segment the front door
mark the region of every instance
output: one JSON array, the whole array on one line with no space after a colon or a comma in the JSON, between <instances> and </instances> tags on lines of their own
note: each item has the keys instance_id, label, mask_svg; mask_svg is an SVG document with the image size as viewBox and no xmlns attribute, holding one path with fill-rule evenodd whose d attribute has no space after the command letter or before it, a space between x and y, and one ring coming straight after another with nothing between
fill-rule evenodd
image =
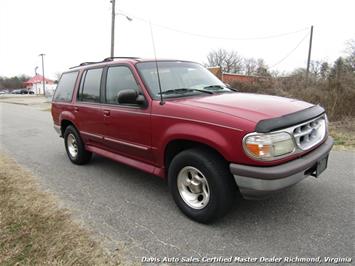
<instances>
[{"instance_id":1,"label":"front door","mask_svg":"<svg viewBox=\"0 0 355 266\"><path fill-rule=\"evenodd\" d=\"M141 106L134 104L118 104L117 97L119 91L126 89L133 89L140 93L140 90L136 80L132 72L128 66L122 65L115 65L117 66L112 66L107 69L105 97L103 108L104 123L105 131L104 137L105 143L110 150L132 158L150 163L153 163L151 148L151 122L150 107L142 108Z\"/></svg>"}]
</instances>

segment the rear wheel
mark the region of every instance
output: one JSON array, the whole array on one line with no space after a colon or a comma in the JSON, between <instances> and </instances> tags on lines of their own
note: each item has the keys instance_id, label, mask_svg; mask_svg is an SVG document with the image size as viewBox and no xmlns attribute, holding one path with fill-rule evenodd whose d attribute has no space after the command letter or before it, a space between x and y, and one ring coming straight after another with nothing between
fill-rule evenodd
<instances>
[{"instance_id":1,"label":"rear wheel","mask_svg":"<svg viewBox=\"0 0 355 266\"><path fill-rule=\"evenodd\" d=\"M194 220L204 223L210 222L225 215L228 211L234 201L236 186L227 164L224 159L214 152L203 148L194 148L182 152L175 156L170 165L169 170L169 187L175 201L178 206L183 213Z\"/></svg>"},{"instance_id":2,"label":"rear wheel","mask_svg":"<svg viewBox=\"0 0 355 266\"><path fill-rule=\"evenodd\" d=\"M75 127L70 125L65 129L64 136L64 141L67 154L70 160L75 164L81 165L89 162L92 156L92 153L86 150L83 142L78 132L75 128Z\"/></svg>"}]
</instances>

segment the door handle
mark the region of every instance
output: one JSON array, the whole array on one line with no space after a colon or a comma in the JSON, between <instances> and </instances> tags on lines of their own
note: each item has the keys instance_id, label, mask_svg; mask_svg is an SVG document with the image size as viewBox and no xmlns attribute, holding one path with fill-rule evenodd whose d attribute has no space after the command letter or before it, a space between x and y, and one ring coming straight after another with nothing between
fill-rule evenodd
<instances>
[{"instance_id":1,"label":"door handle","mask_svg":"<svg viewBox=\"0 0 355 266\"><path fill-rule=\"evenodd\" d=\"M74 112L78 112L79 111L79 107L74 106L76 107L74 107Z\"/></svg>"},{"instance_id":2,"label":"door handle","mask_svg":"<svg viewBox=\"0 0 355 266\"><path fill-rule=\"evenodd\" d=\"M103 111L104 115L105 116L110 116L110 111L109 110L105 110Z\"/></svg>"}]
</instances>

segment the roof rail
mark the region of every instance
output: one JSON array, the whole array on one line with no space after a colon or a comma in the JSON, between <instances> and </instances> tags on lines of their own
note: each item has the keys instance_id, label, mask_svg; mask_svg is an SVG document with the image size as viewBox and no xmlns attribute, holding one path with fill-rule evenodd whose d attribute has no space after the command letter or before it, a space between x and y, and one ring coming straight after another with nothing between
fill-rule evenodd
<instances>
[{"instance_id":1,"label":"roof rail","mask_svg":"<svg viewBox=\"0 0 355 266\"><path fill-rule=\"evenodd\" d=\"M72 69L78 67L85 66L87 65L100 63L112 61L115 59L141 59L138 57L108 57L104 59L105 60L94 62L84 62L79 64L79 65L71 67L69 68Z\"/></svg>"},{"instance_id":2,"label":"roof rail","mask_svg":"<svg viewBox=\"0 0 355 266\"><path fill-rule=\"evenodd\" d=\"M84 62L79 64L79 65L68 68L71 69L79 67L88 65L93 64L101 63L102 61L101 62L100 61L96 62Z\"/></svg>"},{"instance_id":3,"label":"roof rail","mask_svg":"<svg viewBox=\"0 0 355 266\"><path fill-rule=\"evenodd\" d=\"M138 57L108 57L104 59L103 62L112 61L115 59L141 59Z\"/></svg>"}]
</instances>

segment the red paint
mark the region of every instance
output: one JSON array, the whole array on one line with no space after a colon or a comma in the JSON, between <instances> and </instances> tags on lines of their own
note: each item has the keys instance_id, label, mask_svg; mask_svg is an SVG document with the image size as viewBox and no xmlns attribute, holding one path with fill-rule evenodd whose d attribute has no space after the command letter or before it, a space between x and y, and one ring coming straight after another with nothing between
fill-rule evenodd
<instances>
[{"instance_id":1,"label":"red paint","mask_svg":"<svg viewBox=\"0 0 355 266\"><path fill-rule=\"evenodd\" d=\"M190 97L168 99L162 106L159 101L151 98L135 66L138 61L131 59L118 61L130 67L148 103L146 108L130 108L116 105L100 104L84 104L76 101L75 96L70 103L52 102L52 114L55 125L61 126L64 120L69 121L79 130L88 150L159 176L165 176L164 165L165 149L170 142L176 140L189 140L205 144L216 150L229 162L252 165L275 165L296 158L292 156L271 162L262 162L253 160L245 155L242 146L242 140L245 135L254 131L258 121L291 113L310 107L311 104L296 100L274 96L240 93L213 95L205 95ZM79 77L76 83L73 95L77 95L81 75L83 70L92 66L79 67ZM102 66L117 64L117 61L103 63Z\"/></svg>"}]
</instances>

